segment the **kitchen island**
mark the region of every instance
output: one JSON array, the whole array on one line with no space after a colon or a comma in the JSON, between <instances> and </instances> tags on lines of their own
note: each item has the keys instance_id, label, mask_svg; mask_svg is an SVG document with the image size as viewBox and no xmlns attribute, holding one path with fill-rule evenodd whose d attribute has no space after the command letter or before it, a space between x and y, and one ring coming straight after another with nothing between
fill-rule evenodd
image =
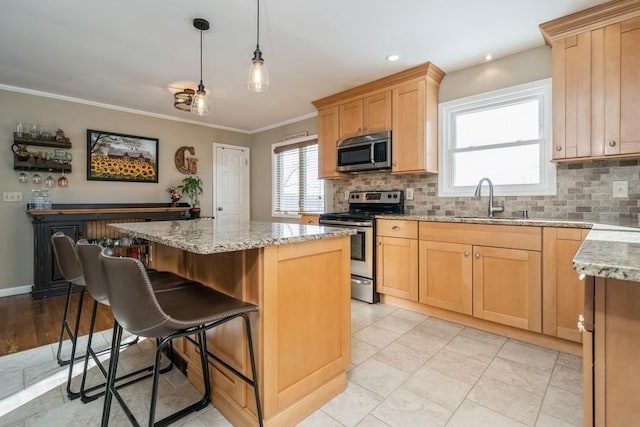
<instances>
[{"instance_id":1,"label":"kitchen island","mask_svg":"<svg viewBox=\"0 0 640 427\"><path fill-rule=\"evenodd\" d=\"M584 318L581 322L583 328L584 426L627 426L638 425L637 417L640 406L640 363L638 358L640 347L640 229L608 226L595 224L574 259L573 266L575 271L585 276L585 299Z\"/></svg>"},{"instance_id":2,"label":"kitchen island","mask_svg":"<svg viewBox=\"0 0 640 427\"><path fill-rule=\"evenodd\" d=\"M109 228L151 241L150 267L172 271L245 301L258 305L260 310L251 318L265 426L295 425L346 388L346 371L350 363L350 237L355 231L349 229L284 223L252 222L233 224L201 219L200 220L110 224ZM213 387L212 401L233 425L257 425L253 389L215 362L211 361L210 377ZM250 367L242 322L238 319L207 332L209 350L250 377ZM194 346L185 339L177 343L176 350L186 362L187 377L197 388L202 389L198 355Z\"/></svg>"}]
</instances>

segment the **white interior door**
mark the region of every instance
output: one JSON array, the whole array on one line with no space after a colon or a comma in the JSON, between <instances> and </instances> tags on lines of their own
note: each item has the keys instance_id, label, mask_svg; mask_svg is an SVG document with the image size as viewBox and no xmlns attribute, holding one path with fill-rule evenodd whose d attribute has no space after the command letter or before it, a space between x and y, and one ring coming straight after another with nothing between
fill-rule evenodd
<instances>
[{"instance_id":1,"label":"white interior door","mask_svg":"<svg viewBox=\"0 0 640 427\"><path fill-rule=\"evenodd\" d=\"M250 149L245 147L213 143L213 214L216 220L236 222L248 221L250 217L250 197L249 193L250 173Z\"/></svg>"}]
</instances>

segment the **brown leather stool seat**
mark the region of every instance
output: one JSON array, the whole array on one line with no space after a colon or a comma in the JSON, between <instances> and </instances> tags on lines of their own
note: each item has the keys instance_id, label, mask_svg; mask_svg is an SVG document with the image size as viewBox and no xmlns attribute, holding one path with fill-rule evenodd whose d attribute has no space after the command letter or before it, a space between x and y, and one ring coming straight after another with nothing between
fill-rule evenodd
<instances>
[{"instance_id":1,"label":"brown leather stool seat","mask_svg":"<svg viewBox=\"0 0 640 427\"><path fill-rule=\"evenodd\" d=\"M74 250L83 270L86 288L94 300L92 315L90 325L82 379L80 387L80 394L83 402L94 400L104 394L106 383L89 388L85 388L89 358L93 358L98 368L106 379L108 374L99 359L97 354L92 347L92 341L98 304L110 305L108 297L106 280L99 257L104 248L97 244L91 244L86 240L82 239L77 242ZM148 273L154 291L164 293L174 291L194 284L195 283L173 273L155 270ZM128 385L141 380L150 376L153 366L149 366L115 379L119 382L118 387ZM159 372L163 373L171 369L171 363ZM94 394L89 394L98 391Z\"/></svg>"},{"instance_id":2,"label":"brown leather stool seat","mask_svg":"<svg viewBox=\"0 0 640 427\"><path fill-rule=\"evenodd\" d=\"M224 294L201 284L197 284L168 292L154 292L149 276L139 260L131 258L118 258L107 255L104 250L100 256L107 282L107 291L113 314L119 325L114 329L114 334L107 386L102 418L102 426L108 426L112 397L115 396L132 424L138 425L137 421L118 392L114 384L119 359L118 345L122 338L123 329L137 335L150 338L163 337L156 349L148 425L166 425L194 411L200 410L208 405L211 395L211 389L208 362L208 356L221 363L254 388L257 412L259 424L262 425L262 415L251 332L248 313L257 312L259 307ZM158 373L162 349L174 339L195 335L199 346L204 387L204 394L200 400L154 423L158 388ZM206 330L238 317L244 320L245 329L251 364L252 378L247 377L207 350Z\"/></svg>"}]
</instances>

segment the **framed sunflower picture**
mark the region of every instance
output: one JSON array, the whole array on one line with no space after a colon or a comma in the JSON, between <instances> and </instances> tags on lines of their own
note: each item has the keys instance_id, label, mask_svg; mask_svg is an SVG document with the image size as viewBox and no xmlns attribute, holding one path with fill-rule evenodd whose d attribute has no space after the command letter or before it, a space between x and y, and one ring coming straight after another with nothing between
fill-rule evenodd
<instances>
[{"instance_id":1,"label":"framed sunflower picture","mask_svg":"<svg viewBox=\"0 0 640 427\"><path fill-rule=\"evenodd\" d=\"M130 182L143 182L158 183L158 139L89 129L87 133L87 180L119 181Z\"/></svg>"}]
</instances>

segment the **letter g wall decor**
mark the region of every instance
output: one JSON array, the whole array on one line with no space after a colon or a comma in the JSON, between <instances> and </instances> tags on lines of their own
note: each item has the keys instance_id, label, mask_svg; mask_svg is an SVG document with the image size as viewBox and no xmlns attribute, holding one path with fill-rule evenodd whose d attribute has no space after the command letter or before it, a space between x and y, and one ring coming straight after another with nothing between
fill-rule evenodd
<instances>
[{"instance_id":1,"label":"letter g wall decor","mask_svg":"<svg viewBox=\"0 0 640 427\"><path fill-rule=\"evenodd\" d=\"M184 174L197 174L197 163L198 159L193 157L185 157L185 151L188 151L191 155L195 155L195 151L193 146L183 146L178 149L175 154L174 159L175 165L178 171Z\"/></svg>"}]
</instances>

